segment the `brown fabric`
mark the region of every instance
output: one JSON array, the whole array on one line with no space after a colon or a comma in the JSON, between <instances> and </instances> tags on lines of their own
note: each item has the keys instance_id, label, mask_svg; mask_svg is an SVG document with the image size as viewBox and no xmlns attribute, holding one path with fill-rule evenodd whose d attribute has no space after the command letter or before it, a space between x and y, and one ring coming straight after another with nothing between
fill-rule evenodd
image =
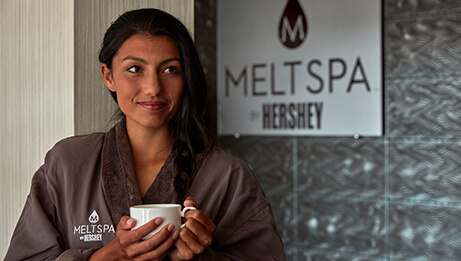
<instances>
[{"instance_id":1,"label":"brown fabric","mask_svg":"<svg viewBox=\"0 0 461 261\"><path fill-rule=\"evenodd\" d=\"M221 149L215 147L206 157L201 167L195 176L187 194L197 199L197 207L205 213L216 224L216 231L213 236L214 243L207 253L196 257L200 260L225 260L220 257L232 260L286 260L282 241L274 220L271 208L254 174L244 162Z\"/></svg>"},{"instance_id":2,"label":"brown fabric","mask_svg":"<svg viewBox=\"0 0 461 261\"><path fill-rule=\"evenodd\" d=\"M48 153L44 164L34 175L30 194L14 233L5 260L53 260L57 258L68 260L86 260L91 252L106 245L115 238L115 229L121 217L129 214L129 207L136 204L147 203L176 202L176 194L173 188L174 174L172 170L173 159L169 157L144 198L141 199L136 183L131 149L126 132L124 119L108 132L72 137L58 142ZM199 166L185 194L196 199L198 209L204 212L216 225L216 231L213 236L213 243L202 255L196 256L195 260L286 260L283 249L283 243L277 230L270 206L258 181L247 165L242 161L219 148L214 148L206 155L201 155L197 164ZM92 213L98 213L98 220L90 219Z\"/></svg>"},{"instance_id":3,"label":"brown fabric","mask_svg":"<svg viewBox=\"0 0 461 261\"><path fill-rule=\"evenodd\" d=\"M104 142L102 152L102 174L105 199L114 224L118 223L122 216L129 215L129 207L133 205L137 205L142 203L139 194L135 180L127 173L134 173L130 146L127 139L121 139L117 136L123 135L121 129L122 124L118 124L107 133Z\"/></svg>"},{"instance_id":4,"label":"brown fabric","mask_svg":"<svg viewBox=\"0 0 461 261\"><path fill-rule=\"evenodd\" d=\"M59 256L56 259L56 261L71 261L88 260L92 254L96 252L99 249L97 248L93 248L85 250L74 249L68 250L64 252Z\"/></svg>"},{"instance_id":5,"label":"brown fabric","mask_svg":"<svg viewBox=\"0 0 461 261\"><path fill-rule=\"evenodd\" d=\"M173 160L171 153L162 167L153 183L147 191L142 200L143 204L147 204L172 203L177 203L179 202L176 191L174 189L174 184L175 175L172 164Z\"/></svg>"},{"instance_id":6,"label":"brown fabric","mask_svg":"<svg viewBox=\"0 0 461 261\"><path fill-rule=\"evenodd\" d=\"M172 169L172 158L170 154L153 183L148 190L142 199L137 185L131 148L127 134L125 117L107 133L104 143L102 154L102 171L104 192L107 203L113 221L116 225L123 216L129 216L129 207L142 204L173 203L178 201L173 185L175 174Z\"/></svg>"},{"instance_id":7,"label":"brown fabric","mask_svg":"<svg viewBox=\"0 0 461 261\"><path fill-rule=\"evenodd\" d=\"M61 260L86 260L93 251L109 243L115 236L115 228L106 205L105 197L102 190L101 165L101 153L105 135L101 133L95 133L90 135L76 136L59 141L46 155L45 162L34 175L31 184L31 190L12 237L5 260L53 260L57 258ZM99 217L97 223L90 222L89 217L95 211ZM99 240L88 240L84 237L94 235L98 236Z\"/></svg>"}]
</instances>

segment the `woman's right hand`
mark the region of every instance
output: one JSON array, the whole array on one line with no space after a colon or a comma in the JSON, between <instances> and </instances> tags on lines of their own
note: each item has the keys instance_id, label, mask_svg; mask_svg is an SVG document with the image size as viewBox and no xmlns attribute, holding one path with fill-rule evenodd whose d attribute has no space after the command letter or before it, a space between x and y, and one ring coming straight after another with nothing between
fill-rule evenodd
<instances>
[{"instance_id":1,"label":"woman's right hand","mask_svg":"<svg viewBox=\"0 0 461 261\"><path fill-rule=\"evenodd\" d=\"M97 251L90 257L89 261L105 260L103 261L114 260L162 260L168 253L178 237L179 233L174 230L174 225L169 224L164 227L157 233L147 240L141 241L142 238L155 229L162 223L162 218L155 218L142 226L134 230L130 230L135 226L136 221L132 218L127 216L123 216L118 224L116 234L116 238Z\"/></svg>"}]
</instances>

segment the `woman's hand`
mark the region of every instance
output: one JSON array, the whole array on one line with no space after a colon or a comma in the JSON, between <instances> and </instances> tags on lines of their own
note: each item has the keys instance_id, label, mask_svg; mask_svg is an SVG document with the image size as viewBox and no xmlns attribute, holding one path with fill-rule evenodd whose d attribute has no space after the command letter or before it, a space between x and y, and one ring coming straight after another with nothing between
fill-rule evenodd
<instances>
[{"instance_id":1,"label":"woman's hand","mask_svg":"<svg viewBox=\"0 0 461 261\"><path fill-rule=\"evenodd\" d=\"M174 261L181 260L190 260L196 255L200 254L211 244L213 240L212 236L216 228L214 224L202 211L196 209L187 211L184 216L185 218L185 225L180 232L179 237L169 255L170 259ZM195 198L189 197L184 202L184 207L196 207L196 203Z\"/></svg>"},{"instance_id":2,"label":"woman's hand","mask_svg":"<svg viewBox=\"0 0 461 261\"><path fill-rule=\"evenodd\" d=\"M106 261L111 260L162 260L168 253L180 234L174 230L174 225L168 224L157 233L147 240L141 241L142 238L155 229L162 223L162 218L155 218L142 226L134 230L130 230L135 226L136 220L127 216L123 216L118 224L116 234L116 238L100 249L91 256L89 260L102 260Z\"/></svg>"}]
</instances>

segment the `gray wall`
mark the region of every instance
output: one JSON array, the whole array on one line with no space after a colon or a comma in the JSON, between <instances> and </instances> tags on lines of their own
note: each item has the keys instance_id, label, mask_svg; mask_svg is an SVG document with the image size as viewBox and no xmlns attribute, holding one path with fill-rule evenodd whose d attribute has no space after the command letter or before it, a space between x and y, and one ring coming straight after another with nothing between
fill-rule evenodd
<instances>
[{"instance_id":1,"label":"gray wall","mask_svg":"<svg viewBox=\"0 0 461 261\"><path fill-rule=\"evenodd\" d=\"M282 235L289 260L461 260L461 161L461 70L461 0L445 1L419 0L384 0L384 55L385 133L384 137L359 139L332 137L326 138L296 137L218 137L218 144L248 162L261 182L272 205L275 217ZM208 124L216 131L216 4L214 0L195 0L195 25L196 41L207 75L211 92Z\"/></svg>"}]
</instances>

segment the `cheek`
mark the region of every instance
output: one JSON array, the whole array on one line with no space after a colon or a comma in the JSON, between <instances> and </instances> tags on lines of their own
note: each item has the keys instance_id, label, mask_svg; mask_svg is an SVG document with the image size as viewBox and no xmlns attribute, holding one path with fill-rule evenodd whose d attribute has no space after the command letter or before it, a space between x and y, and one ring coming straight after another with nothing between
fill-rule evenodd
<instances>
[{"instance_id":1,"label":"cheek","mask_svg":"<svg viewBox=\"0 0 461 261\"><path fill-rule=\"evenodd\" d=\"M180 104L183 98L184 88L184 86L183 81L179 81L169 84L169 86L174 86L174 88L171 88L169 91L169 96L172 101L176 104Z\"/></svg>"},{"instance_id":2,"label":"cheek","mask_svg":"<svg viewBox=\"0 0 461 261\"><path fill-rule=\"evenodd\" d=\"M123 96L123 98L130 98L127 96L130 96L136 93L137 89L136 88L137 84L135 82L122 79L120 79L117 84L117 94L119 97L119 94Z\"/></svg>"},{"instance_id":3,"label":"cheek","mask_svg":"<svg viewBox=\"0 0 461 261\"><path fill-rule=\"evenodd\" d=\"M178 107L182 102L183 98L183 90L182 88L178 90L174 95L175 95L174 100L175 98L175 103L176 103Z\"/></svg>"},{"instance_id":4,"label":"cheek","mask_svg":"<svg viewBox=\"0 0 461 261\"><path fill-rule=\"evenodd\" d=\"M182 99L184 90L182 89L184 88L180 88L175 92L175 96L178 100Z\"/></svg>"}]
</instances>

